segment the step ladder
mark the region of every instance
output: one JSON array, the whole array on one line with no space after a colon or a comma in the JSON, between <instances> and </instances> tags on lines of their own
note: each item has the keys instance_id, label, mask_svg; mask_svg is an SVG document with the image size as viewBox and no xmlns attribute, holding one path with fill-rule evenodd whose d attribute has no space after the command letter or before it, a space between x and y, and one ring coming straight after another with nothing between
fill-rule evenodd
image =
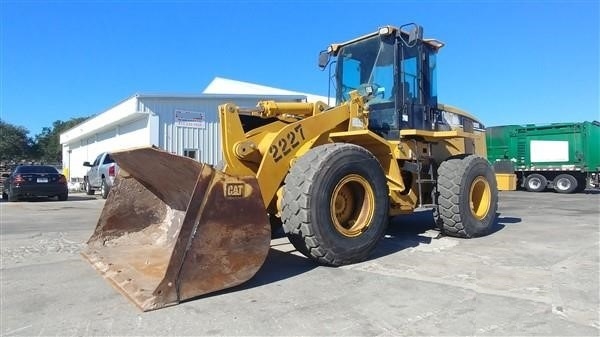
<instances>
[{"instance_id":1,"label":"step ladder","mask_svg":"<svg viewBox=\"0 0 600 337\"><path fill-rule=\"evenodd\" d=\"M418 155L417 158L409 162L405 163L404 168L415 173L417 177L416 182L419 201L415 210L418 211L435 209L439 206L435 203L437 191L437 181L435 178L434 165L429 156L422 156ZM431 186L430 199L431 203L423 203L424 186ZM426 161L427 163L426 173L423 172L423 166ZM428 148L428 154L431 154L431 144L427 144Z\"/></svg>"}]
</instances>

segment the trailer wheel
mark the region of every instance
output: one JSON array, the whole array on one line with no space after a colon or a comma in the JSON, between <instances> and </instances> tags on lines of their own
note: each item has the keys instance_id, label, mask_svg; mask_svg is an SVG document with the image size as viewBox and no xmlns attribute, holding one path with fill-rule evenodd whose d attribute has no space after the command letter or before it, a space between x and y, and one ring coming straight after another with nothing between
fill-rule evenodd
<instances>
[{"instance_id":1,"label":"trailer wheel","mask_svg":"<svg viewBox=\"0 0 600 337\"><path fill-rule=\"evenodd\" d=\"M438 169L438 211L434 212L439 228L447 235L465 238L477 237L487 234L492 229L496 216L498 196L496 180L493 169L487 160L478 156L470 155L463 158L453 158L442 162Z\"/></svg>"},{"instance_id":2,"label":"trailer wheel","mask_svg":"<svg viewBox=\"0 0 600 337\"><path fill-rule=\"evenodd\" d=\"M578 186L578 182L576 178L569 174L560 174L554 178L553 183L554 188L556 192L561 193L572 193L576 190Z\"/></svg>"},{"instance_id":3,"label":"trailer wheel","mask_svg":"<svg viewBox=\"0 0 600 337\"><path fill-rule=\"evenodd\" d=\"M543 175L537 174L531 174L526 177L525 183L525 187L528 191L533 192L540 192L545 190L547 186L547 180Z\"/></svg>"},{"instance_id":4,"label":"trailer wheel","mask_svg":"<svg viewBox=\"0 0 600 337\"><path fill-rule=\"evenodd\" d=\"M388 222L389 200L386 178L378 161L371 153L362 147L350 144L326 144L312 149L302 156L298 158L285 180L282 215L283 227L291 242L298 251L322 264L336 266L358 262L366 259L384 233Z\"/></svg>"}]
</instances>

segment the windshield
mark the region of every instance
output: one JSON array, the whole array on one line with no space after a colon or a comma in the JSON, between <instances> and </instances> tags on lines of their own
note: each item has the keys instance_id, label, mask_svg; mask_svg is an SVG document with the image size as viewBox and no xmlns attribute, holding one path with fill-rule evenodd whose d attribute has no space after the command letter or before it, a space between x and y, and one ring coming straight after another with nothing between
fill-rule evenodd
<instances>
[{"instance_id":1,"label":"windshield","mask_svg":"<svg viewBox=\"0 0 600 337\"><path fill-rule=\"evenodd\" d=\"M394 78L394 49L393 38L389 43L381 39L378 35L370 38L342 47L338 55L337 72L337 93L336 98L338 102L344 102L349 100L349 92L357 89L362 85L370 84L375 86L376 92L376 96L384 100L392 101Z\"/></svg>"}]
</instances>

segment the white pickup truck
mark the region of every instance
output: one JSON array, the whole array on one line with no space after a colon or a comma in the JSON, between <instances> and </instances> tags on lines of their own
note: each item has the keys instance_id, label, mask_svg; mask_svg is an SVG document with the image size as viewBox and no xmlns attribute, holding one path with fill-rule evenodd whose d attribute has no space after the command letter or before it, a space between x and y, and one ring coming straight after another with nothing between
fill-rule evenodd
<instances>
[{"instance_id":1,"label":"white pickup truck","mask_svg":"<svg viewBox=\"0 0 600 337\"><path fill-rule=\"evenodd\" d=\"M84 187L87 195L93 195L96 189L100 190L102 198L106 200L110 189L113 185L114 180L118 172L119 167L113 160L108 152L103 152L97 156L93 163L86 161L82 164L85 166L90 168L84 177Z\"/></svg>"}]
</instances>

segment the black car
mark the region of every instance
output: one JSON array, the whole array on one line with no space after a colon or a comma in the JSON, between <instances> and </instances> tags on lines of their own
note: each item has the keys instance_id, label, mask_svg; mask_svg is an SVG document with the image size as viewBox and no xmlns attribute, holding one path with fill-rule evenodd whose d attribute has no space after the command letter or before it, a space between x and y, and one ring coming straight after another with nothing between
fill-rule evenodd
<instances>
[{"instance_id":1,"label":"black car","mask_svg":"<svg viewBox=\"0 0 600 337\"><path fill-rule=\"evenodd\" d=\"M32 197L52 197L56 196L60 201L65 201L68 197L68 189L66 177L60 173L55 167L44 165L22 165L16 167L11 174L2 174L5 178L3 187L2 198L11 201L15 201L21 198Z\"/></svg>"}]
</instances>

